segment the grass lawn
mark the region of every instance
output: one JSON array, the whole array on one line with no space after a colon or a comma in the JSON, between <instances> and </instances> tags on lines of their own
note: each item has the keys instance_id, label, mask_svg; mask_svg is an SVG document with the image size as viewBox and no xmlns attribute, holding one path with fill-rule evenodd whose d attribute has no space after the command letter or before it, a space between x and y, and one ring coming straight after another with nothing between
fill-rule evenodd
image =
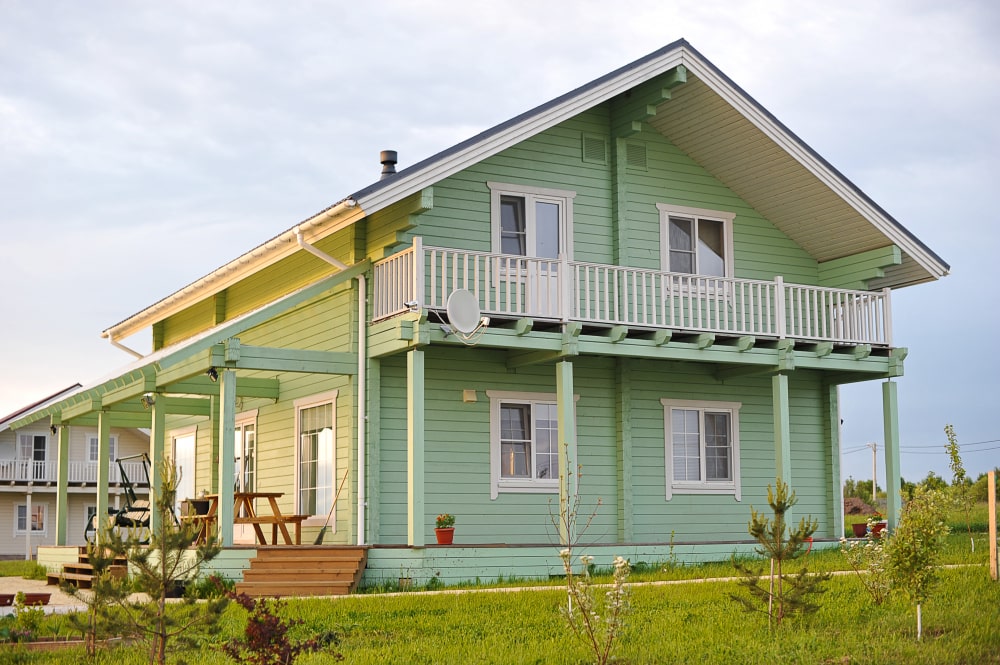
<instances>
[{"instance_id":1,"label":"grass lawn","mask_svg":"<svg viewBox=\"0 0 1000 665\"><path fill-rule=\"evenodd\" d=\"M734 583L716 581L633 586L631 611L618 653L620 663L638 664L667 663L853 663L1000 663L1000 584L988 579L985 546L969 554L967 536L950 536L946 557L949 563L969 562L974 565L942 570L942 582L923 609L924 640L915 640L915 609L899 597L880 607L873 607L854 575L837 576L830 581L817 615L789 620L779 629L769 632L764 615L744 613L727 595L738 591ZM305 599L287 601L286 613L306 622L295 631L303 637L333 630L341 639L337 649L348 663L545 663L574 665L589 662L587 650L569 634L557 609L566 596L559 586L539 590L432 594L362 595L335 600ZM172 661L212 665L232 662L218 651L218 645L241 633L246 613L231 604L219 626L200 650L177 653ZM16 647L0 646L0 663L79 663L82 651L58 654L19 654ZM731 565L714 563L711 567L679 567L660 572L660 579L682 575L694 578L732 574ZM99 657L103 663L145 663L146 656L140 647L117 648ZM838 552L810 553L810 567L826 569L844 568ZM303 655L297 663L341 663L330 653ZM636 576L653 579L657 573L648 571ZM51 617L48 622L64 622L65 618Z\"/></svg>"}]
</instances>

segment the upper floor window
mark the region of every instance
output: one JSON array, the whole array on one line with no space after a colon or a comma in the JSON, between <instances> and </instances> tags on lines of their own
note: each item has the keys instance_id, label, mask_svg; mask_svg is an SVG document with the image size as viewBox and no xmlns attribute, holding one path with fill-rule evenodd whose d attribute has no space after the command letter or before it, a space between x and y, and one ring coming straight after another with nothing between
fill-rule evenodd
<instances>
[{"instance_id":1,"label":"upper floor window","mask_svg":"<svg viewBox=\"0 0 1000 665\"><path fill-rule=\"evenodd\" d=\"M733 402L708 402L661 399L664 408L665 432L666 496L669 500L673 493L710 493L733 494L737 500L741 499L739 460L739 426L738 415L741 404Z\"/></svg>"},{"instance_id":2,"label":"upper floor window","mask_svg":"<svg viewBox=\"0 0 1000 665\"><path fill-rule=\"evenodd\" d=\"M661 231L661 264L664 270L671 272L722 277L733 277L732 255L733 257L732 232L734 213L715 211L658 203L657 207L660 213Z\"/></svg>"},{"instance_id":3,"label":"upper floor window","mask_svg":"<svg viewBox=\"0 0 1000 665\"><path fill-rule=\"evenodd\" d=\"M555 259L564 254L569 258L571 250L572 224L572 203L575 192L569 191L489 182L491 200L492 252L497 253L530 257Z\"/></svg>"},{"instance_id":4,"label":"upper floor window","mask_svg":"<svg viewBox=\"0 0 1000 665\"><path fill-rule=\"evenodd\" d=\"M88 438L88 461L97 463L99 460L99 437L95 435L90 435ZM117 442L116 437L110 437L109 442L109 446L110 454L109 461L113 461L117 459Z\"/></svg>"}]
</instances>

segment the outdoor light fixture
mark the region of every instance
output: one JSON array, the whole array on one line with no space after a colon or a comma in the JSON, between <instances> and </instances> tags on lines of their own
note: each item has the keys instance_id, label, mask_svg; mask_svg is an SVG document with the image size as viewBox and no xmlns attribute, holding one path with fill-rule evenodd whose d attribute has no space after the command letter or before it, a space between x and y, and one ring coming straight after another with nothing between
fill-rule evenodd
<instances>
[{"instance_id":1,"label":"outdoor light fixture","mask_svg":"<svg viewBox=\"0 0 1000 665\"><path fill-rule=\"evenodd\" d=\"M57 428L55 425L51 425L50 428L50 432L53 436L54 435L57 433Z\"/></svg>"},{"instance_id":2,"label":"outdoor light fixture","mask_svg":"<svg viewBox=\"0 0 1000 665\"><path fill-rule=\"evenodd\" d=\"M413 312L419 311L419 301L415 300L411 300L403 303L406 308Z\"/></svg>"},{"instance_id":3,"label":"outdoor light fixture","mask_svg":"<svg viewBox=\"0 0 1000 665\"><path fill-rule=\"evenodd\" d=\"M219 377L218 372L215 367L211 367L206 373L210 380L214 383L218 382Z\"/></svg>"},{"instance_id":4,"label":"outdoor light fixture","mask_svg":"<svg viewBox=\"0 0 1000 665\"><path fill-rule=\"evenodd\" d=\"M156 400L155 394L151 393L147 393L140 398L141 404L145 410L149 410L151 406L155 404Z\"/></svg>"}]
</instances>

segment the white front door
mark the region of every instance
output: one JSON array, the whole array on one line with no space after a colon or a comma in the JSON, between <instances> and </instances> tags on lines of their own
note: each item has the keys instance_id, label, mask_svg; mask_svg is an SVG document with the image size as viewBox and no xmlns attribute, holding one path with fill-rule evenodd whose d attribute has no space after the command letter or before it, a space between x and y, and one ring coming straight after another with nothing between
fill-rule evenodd
<instances>
[{"instance_id":1,"label":"white front door","mask_svg":"<svg viewBox=\"0 0 1000 665\"><path fill-rule=\"evenodd\" d=\"M180 514L180 504L183 500L196 498L195 471L195 451L196 433L190 432L173 438L173 460L178 480L175 501L175 510Z\"/></svg>"}]
</instances>

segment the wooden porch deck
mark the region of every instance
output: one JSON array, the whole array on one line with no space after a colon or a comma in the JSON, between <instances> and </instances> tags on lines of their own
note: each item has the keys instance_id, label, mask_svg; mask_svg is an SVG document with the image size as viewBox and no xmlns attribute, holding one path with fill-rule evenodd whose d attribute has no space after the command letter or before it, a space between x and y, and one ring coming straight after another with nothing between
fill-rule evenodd
<instances>
[{"instance_id":1,"label":"wooden porch deck","mask_svg":"<svg viewBox=\"0 0 1000 665\"><path fill-rule=\"evenodd\" d=\"M360 546L329 546L258 547L256 557L250 560L250 567L243 572L243 581L236 584L236 591L252 596L310 596L345 595L354 591L360 581L366 565L368 548Z\"/></svg>"}]
</instances>

